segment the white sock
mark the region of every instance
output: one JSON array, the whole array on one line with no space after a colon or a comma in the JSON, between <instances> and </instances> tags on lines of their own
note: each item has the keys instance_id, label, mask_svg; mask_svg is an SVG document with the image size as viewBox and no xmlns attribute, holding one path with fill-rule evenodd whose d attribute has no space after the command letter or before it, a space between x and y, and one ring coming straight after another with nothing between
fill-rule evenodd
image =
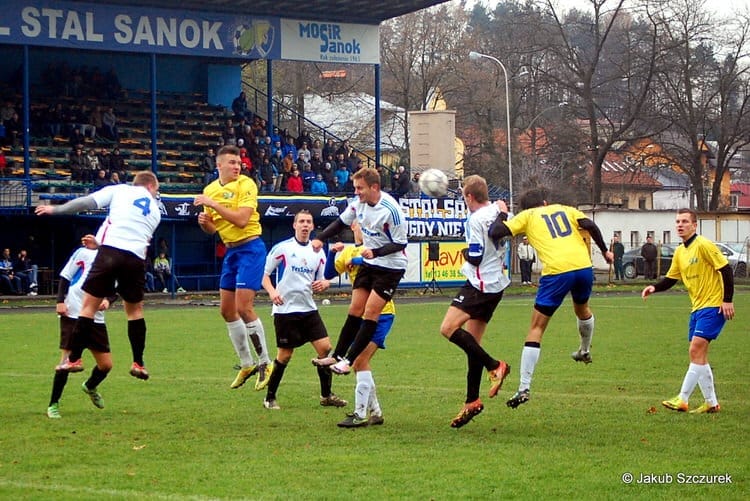
<instances>
[{"instance_id":1,"label":"white sock","mask_svg":"<svg viewBox=\"0 0 750 501\"><path fill-rule=\"evenodd\" d=\"M253 346L258 357L260 364L270 364L271 362L268 352L264 327L259 317L257 319L246 324L246 333L251 345Z\"/></svg>"},{"instance_id":2,"label":"white sock","mask_svg":"<svg viewBox=\"0 0 750 501\"><path fill-rule=\"evenodd\" d=\"M594 318L593 314L590 318L585 320L577 319L577 325L581 340L580 348L579 348L582 353L586 353L590 351L591 344L594 331Z\"/></svg>"},{"instance_id":3,"label":"white sock","mask_svg":"<svg viewBox=\"0 0 750 501\"><path fill-rule=\"evenodd\" d=\"M529 390L533 374L540 355L541 347L534 347L524 346L522 351L520 375L519 391Z\"/></svg>"},{"instance_id":4,"label":"white sock","mask_svg":"<svg viewBox=\"0 0 750 501\"><path fill-rule=\"evenodd\" d=\"M688 402L689 398L698 382L700 375L703 371L704 366L692 363L691 362L685 375L680 392L680 397L684 402Z\"/></svg>"},{"instance_id":5,"label":"white sock","mask_svg":"<svg viewBox=\"0 0 750 501\"><path fill-rule=\"evenodd\" d=\"M361 371L356 373L355 404L354 413L358 418L362 419L367 417L367 411L370 393L374 386L371 371Z\"/></svg>"},{"instance_id":6,"label":"white sock","mask_svg":"<svg viewBox=\"0 0 750 501\"><path fill-rule=\"evenodd\" d=\"M226 323L230 339L235 349L237 355L243 368L253 365L253 359L248 341L245 324L241 319L235 321Z\"/></svg>"},{"instance_id":7,"label":"white sock","mask_svg":"<svg viewBox=\"0 0 750 501\"><path fill-rule=\"evenodd\" d=\"M372 385L369 396L369 400L367 405L371 416L382 416L382 410L378 398L377 399L376 387L373 378Z\"/></svg>"},{"instance_id":8,"label":"white sock","mask_svg":"<svg viewBox=\"0 0 750 501\"><path fill-rule=\"evenodd\" d=\"M709 364L701 366L697 366L701 368L698 379L698 383L705 400L710 406L714 406L718 405L718 400L715 391L713 375L712 370Z\"/></svg>"}]
</instances>

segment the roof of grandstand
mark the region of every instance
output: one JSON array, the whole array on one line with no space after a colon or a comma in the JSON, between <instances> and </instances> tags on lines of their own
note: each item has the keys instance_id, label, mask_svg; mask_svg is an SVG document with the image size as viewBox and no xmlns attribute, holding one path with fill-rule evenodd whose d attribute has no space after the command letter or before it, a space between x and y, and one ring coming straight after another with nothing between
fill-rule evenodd
<instances>
[{"instance_id":1,"label":"roof of grandstand","mask_svg":"<svg viewBox=\"0 0 750 501\"><path fill-rule=\"evenodd\" d=\"M178 10L210 11L228 14L245 14L253 16L280 16L297 19L362 24L378 24L385 20L445 2L446 0L282 0L215 0L208 2L201 0L100 0L96 3L171 9Z\"/></svg>"}]
</instances>

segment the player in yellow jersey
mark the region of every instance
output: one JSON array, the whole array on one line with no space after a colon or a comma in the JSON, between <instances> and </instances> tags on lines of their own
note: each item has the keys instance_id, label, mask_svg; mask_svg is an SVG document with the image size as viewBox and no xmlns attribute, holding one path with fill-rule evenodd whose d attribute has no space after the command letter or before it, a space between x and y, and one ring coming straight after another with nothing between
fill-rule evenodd
<instances>
[{"instance_id":1,"label":"player in yellow jersey","mask_svg":"<svg viewBox=\"0 0 750 501\"><path fill-rule=\"evenodd\" d=\"M217 153L217 169L220 177L204 188L203 193L195 198L194 205L202 205L204 210L198 217L198 224L204 232L210 235L217 233L227 248L223 262L220 283L220 309L227 326L230 339L240 360L241 367L230 388L240 388L253 374L258 373L255 389L262 390L268 383L272 366L268 352L263 325L254 308L254 301L257 291L261 289L266 252L266 248L261 237L262 232L258 210L258 191L256 183L248 177L240 174L242 166L238 147L224 145ZM256 361L253 356L250 345L255 349Z\"/></svg>"},{"instance_id":2,"label":"player in yellow jersey","mask_svg":"<svg viewBox=\"0 0 750 501\"><path fill-rule=\"evenodd\" d=\"M549 321L568 293L572 296L577 325L581 340L579 349L572 354L572 359L591 364L590 348L594 330L594 317L589 305L594 275L590 252L582 232L588 232L608 263L613 263L613 253L608 250L598 226L580 211L572 207L559 204L547 205L546 192L542 187L526 191L520 198L521 212L507 221L503 220L507 213L502 202L497 203L502 212L490 228L489 235L496 240L511 235L525 233L543 264L529 331L522 351L519 390L505 403L513 409L529 400L532 376L540 355L541 341Z\"/></svg>"},{"instance_id":3,"label":"player in yellow jersey","mask_svg":"<svg viewBox=\"0 0 750 501\"><path fill-rule=\"evenodd\" d=\"M644 300L651 294L669 289L681 279L688 292L692 305L688 331L690 365L684 378L679 395L661 403L666 407L673 410L684 412L688 410L688 399L698 384L704 397L704 403L690 412L695 413L714 413L719 411L720 407L715 391L712 371L708 361L708 354L710 342L718 337L726 321L734 317L733 293L734 289L732 270L726 258L712 241L697 234L697 215L692 209L679 209L676 218L676 230L683 243L675 250L671 265L665 277L660 281L643 289L642 296Z\"/></svg>"},{"instance_id":4,"label":"player in yellow jersey","mask_svg":"<svg viewBox=\"0 0 750 501\"><path fill-rule=\"evenodd\" d=\"M390 332L395 316L395 306L391 298L385 305L378 319L376 330L367 346L357 357L352 364L352 368L356 373L355 402L355 409L342 422L338 423L338 427L358 427L383 424L382 410L376 392L376 388L370 363L373 356L378 349L385 349L385 340ZM361 257L363 237L359 224L355 221L351 226L354 235L355 245L345 246L342 242L338 242L330 247L328 260L325 272L325 278L329 280L344 273L348 273L350 280L353 284L362 261ZM336 350L342 352L347 350L348 346L337 346Z\"/></svg>"}]
</instances>

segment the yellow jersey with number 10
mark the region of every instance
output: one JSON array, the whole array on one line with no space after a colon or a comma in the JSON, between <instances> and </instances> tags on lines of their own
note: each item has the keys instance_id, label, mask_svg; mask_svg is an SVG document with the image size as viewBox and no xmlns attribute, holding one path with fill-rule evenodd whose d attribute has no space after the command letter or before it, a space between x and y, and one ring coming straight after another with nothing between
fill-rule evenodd
<instances>
[{"instance_id":1,"label":"yellow jersey with number 10","mask_svg":"<svg viewBox=\"0 0 750 501\"><path fill-rule=\"evenodd\" d=\"M525 233L530 243L535 249L543 266L541 275L553 275L592 267L590 251L585 239L588 233L578 227L578 220L587 217L580 211L572 207L558 204L544 206L527 209L509 219L505 223L514 235Z\"/></svg>"}]
</instances>

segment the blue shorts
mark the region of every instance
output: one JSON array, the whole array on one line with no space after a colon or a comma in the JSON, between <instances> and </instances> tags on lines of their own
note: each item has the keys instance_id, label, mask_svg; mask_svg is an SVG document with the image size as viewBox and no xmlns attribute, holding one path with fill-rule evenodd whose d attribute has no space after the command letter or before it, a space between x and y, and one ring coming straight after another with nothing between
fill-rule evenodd
<instances>
[{"instance_id":1,"label":"blue shorts","mask_svg":"<svg viewBox=\"0 0 750 501\"><path fill-rule=\"evenodd\" d=\"M262 289L262 283L266 254L266 248L262 238L257 238L237 247L228 248L223 261L220 282L220 289L232 291L239 289L249 289L257 291Z\"/></svg>"},{"instance_id":2,"label":"blue shorts","mask_svg":"<svg viewBox=\"0 0 750 501\"><path fill-rule=\"evenodd\" d=\"M390 331L395 318L395 314L381 314L378 320L377 326L371 341L377 345L381 349L385 349L385 340Z\"/></svg>"},{"instance_id":3,"label":"blue shorts","mask_svg":"<svg viewBox=\"0 0 750 501\"><path fill-rule=\"evenodd\" d=\"M693 336L697 336L709 340L714 340L718 337L726 321L719 307L707 307L692 312L690 316L689 325L688 340L692 341Z\"/></svg>"},{"instance_id":4,"label":"blue shorts","mask_svg":"<svg viewBox=\"0 0 750 501\"><path fill-rule=\"evenodd\" d=\"M546 275L541 277L538 288L535 303L553 311L557 309L562 303L569 292L572 297L575 304L585 304L589 299L591 294L594 277L593 268L583 268L583 269L566 272L554 275Z\"/></svg>"}]
</instances>

